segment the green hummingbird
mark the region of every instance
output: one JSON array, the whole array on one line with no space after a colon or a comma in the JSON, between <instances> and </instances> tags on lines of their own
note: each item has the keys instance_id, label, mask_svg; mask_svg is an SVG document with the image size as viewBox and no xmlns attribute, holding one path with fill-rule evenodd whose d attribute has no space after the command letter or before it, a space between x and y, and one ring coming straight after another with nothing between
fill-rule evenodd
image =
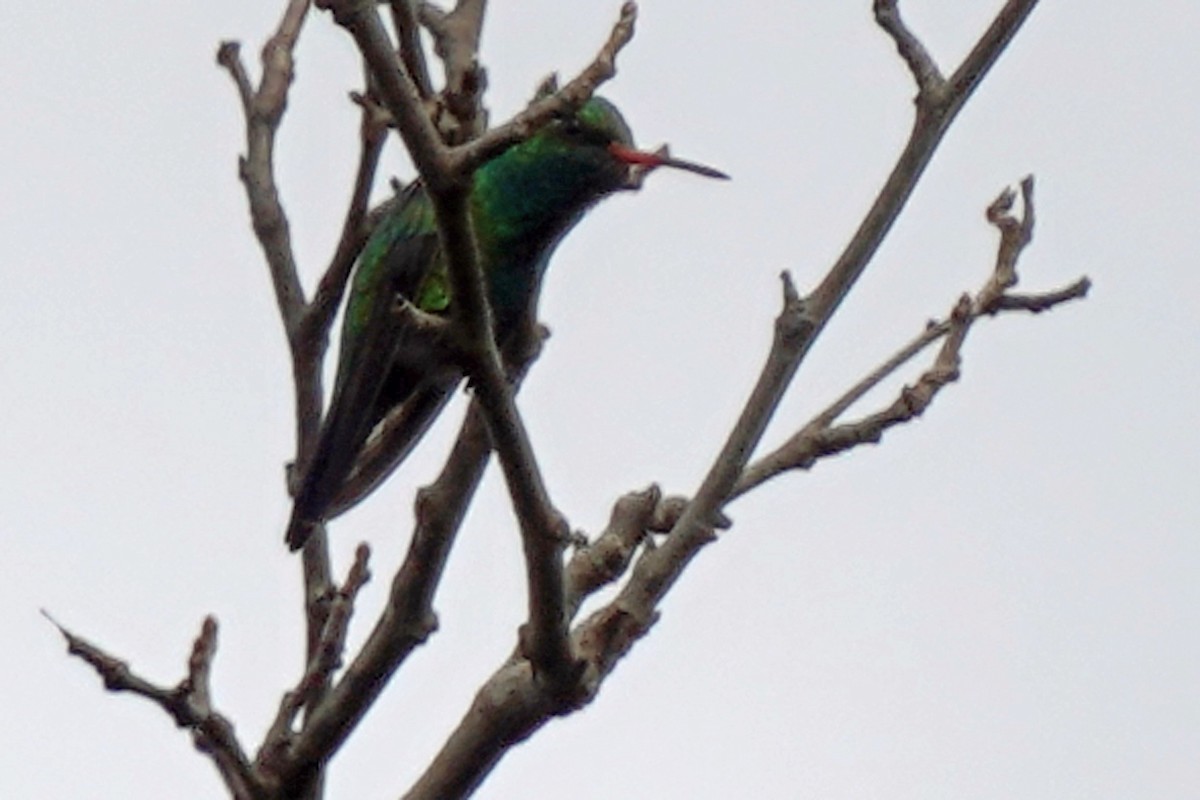
<instances>
[{"instance_id":1,"label":"green hummingbird","mask_svg":"<svg viewBox=\"0 0 1200 800\"><path fill-rule=\"evenodd\" d=\"M370 236L358 260L345 310L337 375L330 408L300 482L285 539L292 551L303 547L314 525L324 520L372 432L393 409L406 405L408 441L396 448L392 468L405 457L462 380L462 369L397 313L397 302L407 301L425 314L448 315L453 301L430 198L418 180L401 190ZM542 279L556 245L598 200L632 184L636 172L669 166L710 177L729 177L703 165L635 149L629 127L613 103L595 96L574 112L555 119L529 138L482 164L473 175L469 206L492 314L496 341L502 348L522 323L534 316Z\"/></svg>"}]
</instances>

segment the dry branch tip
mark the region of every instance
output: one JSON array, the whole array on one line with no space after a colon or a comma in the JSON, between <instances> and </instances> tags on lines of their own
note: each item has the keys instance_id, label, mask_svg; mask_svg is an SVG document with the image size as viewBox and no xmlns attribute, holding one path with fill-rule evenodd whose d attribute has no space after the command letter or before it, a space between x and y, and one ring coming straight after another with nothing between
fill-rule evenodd
<instances>
[{"instance_id":1,"label":"dry branch tip","mask_svg":"<svg viewBox=\"0 0 1200 800\"><path fill-rule=\"evenodd\" d=\"M908 67L918 88L918 102L928 101L936 96L944 87L945 81L933 58L918 38L911 31L901 17L898 0L875 0L874 11L876 22L892 39L900 55Z\"/></svg>"}]
</instances>

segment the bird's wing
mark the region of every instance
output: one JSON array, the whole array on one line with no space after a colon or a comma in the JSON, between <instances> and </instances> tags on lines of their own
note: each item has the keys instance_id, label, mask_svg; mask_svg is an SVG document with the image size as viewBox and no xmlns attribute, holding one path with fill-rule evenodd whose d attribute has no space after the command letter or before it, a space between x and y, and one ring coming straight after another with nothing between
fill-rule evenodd
<instances>
[{"instance_id":1,"label":"bird's wing","mask_svg":"<svg viewBox=\"0 0 1200 800\"><path fill-rule=\"evenodd\" d=\"M458 382L457 376L443 382L423 381L402 406L394 410L379 427L376 435L371 437L357 459L355 468L325 511L325 519L333 519L356 505L387 479L409 455L451 398Z\"/></svg>"},{"instance_id":2,"label":"bird's wing","mask_svg":"<svg viewBox=\"0 0 1200 800\"><path fill-rule=\"evenodd\" d=\"M398 296L413 297L436 258L438 245L432 207L421 186L412 183L396 199L394 208L382 219L365 246L354 275L344 319L337 377L329 411L294 501L286 542L295 550L302 546L312 525L324 518L325 511L351 470L358 455L380 416L377 402L382 387L389 378L402 338L395 311ZM391 402L401 402L404 397L393 397Z\"/></svg>"}]
</instances>

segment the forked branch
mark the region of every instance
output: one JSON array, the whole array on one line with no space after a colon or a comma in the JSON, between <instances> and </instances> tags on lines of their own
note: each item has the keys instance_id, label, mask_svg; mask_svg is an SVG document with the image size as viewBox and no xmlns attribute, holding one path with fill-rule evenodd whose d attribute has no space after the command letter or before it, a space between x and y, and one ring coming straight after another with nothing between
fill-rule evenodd
<instances>
[{"instance_id":1,"label":"forked branch","mask_svg":"<svg viewBox=\"0 0 1200 800\"><path fill-rule=\"evenodd\" d=\"M137 675L126 662L113 656L98 646L74 634L43 612L47 619L56 627L67 642L68 653L84 660L100 675L108 692L129 693L151 700L170 716L178 726L190 730L197 749L209 755L235 800L261 800L269 795L244 752L228 719L214 709L211 696L210 679L212 663L216 653L218 625L214 617L205 618L188 660L187 676L174 687L159 686Z\"/></svg>"},{"instance_id":2,"label":"forked branch","mask_svg":"<svg viewBox=\"0 0 1200 800\"><path fill-rule=\"evenodd\" d=\"M699 550L712 541L719 511L741 491L748 490L746 465L791 378L849 289L860 276L905 203L953 119L1034 6L1037 0L1010 0L950 81L943 80L930 55L900 19L895 1L876 3L881 26L892 36L918 84L917 116L910 139L871 209L839 259L811 295L801 298L784 275L784 300L770 354L743 412L694 498L685 505L663 542L648 547L648 521L657 502L657 490L626 496L617 504L609 528L593 548L575 555L568 571L567 603L573 614L582 598L629 569L629 577L615 599L571 630L572 648L585 665L573 692L554 695L539 687L529 666L519 659L507 661L481 689L474 704L407 798L428 798L455 795L475 787L512 744L529 736L549 719L590 701L624 654L650 629L658 617L658 604ZM976 304L964 299L940 332L914 347L887 370L893 370L933 340L946 339L932 368L890 408L862 423L862 432L873 426L878 430L920 413L945 384L957 377L961 346L977 314ZM1003 291L978 312L992 313L1011 304ZM1087 291L1083 281L1076 292L1062 290L1053 296L1068 299ZM1036 296L1024 305L1045 308L1050 296ZM1009 236L1002 236L1001 251L1012 244Z\"/></svg>"},{"instance_id":3,"label":"forked branch","mask_svg":"<svg viewBox=\"0 0 1200 800\"><path fill-rule=\"evenodd\" d=\"M995 265L983 287L972 297L965 294L945 320L929 323L925 330L813 418L783 444L748 467L735 487L733 498L739 497L786 471L810 469L818 461L865 444L878 443L887 430L921 415L945 386L959 377L962 347L968 333L980 318L1013 311L1039 313L1061 304L1085 297L1091 285L1086 276L1061 289L1037 294L1010 294L1007 290L1016 285L1016 266L1020 253L1031 240L1034 216L1032 177L1022 180L1023 214L1019 219L1010 215L1014 194L1006 188L988 208L987 218L1001 232ZM927 348L942 339L946 339L932 365L910 386L906 386L889 406L852 422L834 424L868 393Z\"/></svg>"}]
</instances>

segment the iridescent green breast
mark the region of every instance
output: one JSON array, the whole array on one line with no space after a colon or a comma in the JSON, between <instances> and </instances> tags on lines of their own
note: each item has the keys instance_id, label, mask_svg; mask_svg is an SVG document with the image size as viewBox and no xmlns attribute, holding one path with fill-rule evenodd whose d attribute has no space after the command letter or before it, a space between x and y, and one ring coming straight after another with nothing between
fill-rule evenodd
<instances>
[{"instance_id":1,"label":"iridescent green breast","mask_svg":"<svg viewBox=\"0 0 1200 800\"><path fill-rule=\"evenodd\" d=\"M530 138L481 166L474 175L470 208L482 265L489 282L490 299L500 327L510 323L530 302L556 244L597 200L623 185L629 169L610 154L608 144L633 145L628 126L613 105L602 98L593 98L573 116L555 121ZM442 312L449 308L452 296L439 247L419 284L409 294L423 311ZM406 204L398 230L433 229L433 211L423 191Z\"/></svg>"}]
</instances>

